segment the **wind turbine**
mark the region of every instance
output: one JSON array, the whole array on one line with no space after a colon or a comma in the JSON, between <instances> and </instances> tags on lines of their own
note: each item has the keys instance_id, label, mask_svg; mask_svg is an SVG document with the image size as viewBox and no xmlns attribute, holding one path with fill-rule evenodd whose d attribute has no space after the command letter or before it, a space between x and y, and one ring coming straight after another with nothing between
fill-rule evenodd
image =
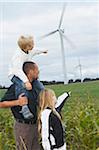
<instances>
[{"instance_id":1,"label":"wind turbine","mask_svg":"<svg viewBox=\"0 0 99 150\"><path fill-rule=\"evenodd\" d=\"M83 82L82 77L82 66L80 62L80 58L78 61L78 66L75 67L80 69L79 70L81 82Z\"/></svg>"},{"instance_id":2,"label":"wind turbine","mask_svg":"<svg viewBox=\"0 0 99 150\"><path fill-rule=\"evenodd\" d=\"M42 39L54 34L58 32L60 37L61 46L62 58L62 63L64 78L64 84L67 84L68 83L67 78L66 65L65 58L64 43L63 38L70 44L73 49L74 47L74 45L71 41L67 36L67 35L64 34L64 29L61 28L62 23L65 11L66 5L64 5L63 8L60 19L59 24L57 29L47 34L45 34L45 35L40 37L40 39Z\"/></svg>"}]
</instances>

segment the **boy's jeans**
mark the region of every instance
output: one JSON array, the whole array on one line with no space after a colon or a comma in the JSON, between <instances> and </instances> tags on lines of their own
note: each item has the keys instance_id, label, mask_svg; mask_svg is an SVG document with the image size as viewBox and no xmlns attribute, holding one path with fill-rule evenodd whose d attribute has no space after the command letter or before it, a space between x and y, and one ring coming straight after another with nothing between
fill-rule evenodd
<instances>
[{"instance_id":1,"label":"boy's jeans","mask_svg":"<svg viewBox=\"0 0 99 150\"><path fill-rule=\"evenodd\" d=\"M15 85L15 94L17 99L18 97L21 93L24 93L24 97L25 96L28 98L29 97L28 92L26 89L24 84L23 81L16 76L14 75L12 79L11 80ZM27 105L23 105L25 106L22 106L22 110L19 112L22 113L22 114L25 119L29 119L33 118L33 115L30 111Z\"/></svg>"}]
</instances>

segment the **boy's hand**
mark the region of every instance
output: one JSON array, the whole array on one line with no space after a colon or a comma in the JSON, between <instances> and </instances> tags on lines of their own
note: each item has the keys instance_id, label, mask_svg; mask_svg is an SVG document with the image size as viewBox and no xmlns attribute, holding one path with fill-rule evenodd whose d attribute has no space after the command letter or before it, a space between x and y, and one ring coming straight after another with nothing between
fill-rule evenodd
<instances>
[{"instance_id":1,"label":"boy's hand","mask_svg":"<svg viewBox=\"0 0 99 150\"><path fill-rule=\"evenodd\" d=\"M43 51L44 54L47 54L48 52L48 50Z\"/></svg>"},{"instance_id":2,"label":"boy's hand","mask_svg":"<svg viewBox=\"0 0 99 150\"><path fill-rule=\"evenodd\" d=\"M27 104L28 102L28 100L26 96L25 97L23 92L20 96L19 94L19 97L17 101L19 106L22 106Z\"/></svg>"},{"instance_id":3,"label":"boy's hand","mask_svg":"<svg viewBox=\"0 0 99 150\"><path fill-rule=\"evenodd\" d=\"M30 82L25 82L25 86L27 90L32 90L32 86Z\"/></svg>"}]
</instances>

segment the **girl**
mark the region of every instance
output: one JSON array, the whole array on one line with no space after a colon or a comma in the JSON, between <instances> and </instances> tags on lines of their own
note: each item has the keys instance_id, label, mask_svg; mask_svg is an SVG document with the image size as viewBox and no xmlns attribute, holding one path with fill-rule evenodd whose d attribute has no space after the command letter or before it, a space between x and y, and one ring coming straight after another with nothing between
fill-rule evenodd
<instances>
[{"instance_id":1,"label":"girl","mask_svg":"<svg viewBox=\"0 0 99 150\"><path fill-rule=\"evenodd\" d=\"M38 130L41 135L42 142L42 146L44 150L66 150L66 145L65 141L64 132L62 124L62 122L60 114L59 114L62 108L63 107L66 100L70 95L70 91L69 93L67 92L58 97L58 101L56 101L56 97L54 91L53 91L50 89L45 89L40 93L39 98L39 105L38 122Z\"/></svg>"}]
</instances>

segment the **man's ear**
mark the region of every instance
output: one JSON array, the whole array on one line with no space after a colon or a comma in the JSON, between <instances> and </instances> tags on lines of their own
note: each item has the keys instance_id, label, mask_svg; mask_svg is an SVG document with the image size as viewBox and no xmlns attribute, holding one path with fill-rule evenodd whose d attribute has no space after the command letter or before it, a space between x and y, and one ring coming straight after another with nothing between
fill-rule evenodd
<instances>
[{"instance_id":1,"label":"man's ear","mask_svg":"<svg viewBox=\"0 0 99 150\"><path fill-rule=\"evenodd\" d=\"M27 74L27 76L31 74L31 70L29 70Z\"/></svg>"},{"instance_id":2,"label":"man's ear","mask_svg":"<svg viewBox=\"0 0 99 150\"><path fill-rule=\"evenodd\" d=\"M29 71L29 74L33 74L33 70L31 68Z\"/></svg>"}]
</instances>

